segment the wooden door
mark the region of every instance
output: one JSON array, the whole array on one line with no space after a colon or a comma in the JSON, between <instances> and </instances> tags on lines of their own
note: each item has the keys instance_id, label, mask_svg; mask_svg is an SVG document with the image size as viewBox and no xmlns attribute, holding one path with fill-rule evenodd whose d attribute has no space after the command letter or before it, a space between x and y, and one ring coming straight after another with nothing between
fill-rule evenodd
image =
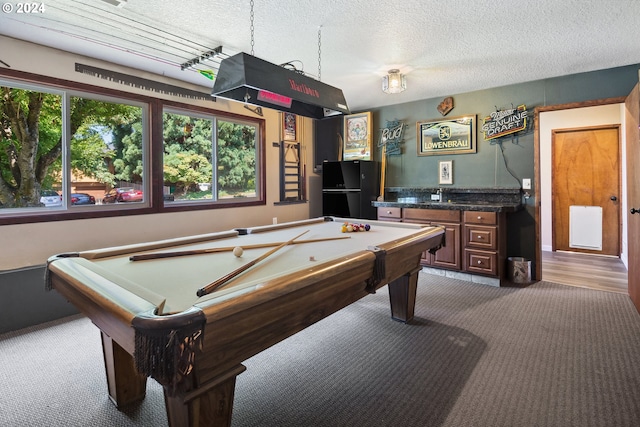
<instances>
[{"instance_id":1,"label":"wooden door","mask_svg":"<svg viewBox=\"0 0 640 427\"><path fill-rule=\"evenodd\" d=\"M640 210L640 137L639 132L640 110L640 90L637 84L625 102L627 176L627 206L629 210L625 213L627 217L628 285L629 295L639 312L640 311L640 214L635 210Z\"/></svg>"},{"instance_id":2,"label":"wooden door","mask_svg":"<svg viewBox=\"0 0 640 427\"><path fill-rule=\"evenodd\" d=\"M552 204L553 226L553 250L560 250L591 253L616 256L620 256L620 167L619 162L620 154L619 125L609 125L587 128L554 130L552 134ZM597 228L601 221L596 221L597 225L593 232L602 234L601 249L595 249L570 242L570 206L602 207L602 229Z\"/></svg>"}]
</instances>

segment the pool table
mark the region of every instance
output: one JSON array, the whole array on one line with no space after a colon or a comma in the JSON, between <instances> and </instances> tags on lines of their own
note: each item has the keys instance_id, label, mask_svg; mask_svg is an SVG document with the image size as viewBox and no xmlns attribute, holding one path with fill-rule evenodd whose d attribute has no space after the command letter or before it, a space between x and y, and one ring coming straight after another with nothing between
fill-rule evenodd
<instances>
[{"instance_id":1,"label":"pool table","mask_svg":"<svg viewBox=\"0 0 640 427\"><path fill-rule=\"evenodd\" d=\"M424 252L437 250L443 243L444 228L408 224L323 217L314 219L73 253L59 254L48 259L46 283L49 289L55 289L92 320L101 332L109 396L118 408L144 398L147 377L153 377L163 386L168 419L171 426L230 426L236 378L244 370L243 361L388 284L392 319L408 323L413 316L420 259ZM371 230L344 233L341 226L345 223L368 223ZM217 279L228 276L228 280L212 290L200 292ZM238 274L234 274L257 259L261 260ZM230 250L238 247L244 248L241 255ZM152 258L139 260L140 254Z\"/></svg>"}]
</instances>

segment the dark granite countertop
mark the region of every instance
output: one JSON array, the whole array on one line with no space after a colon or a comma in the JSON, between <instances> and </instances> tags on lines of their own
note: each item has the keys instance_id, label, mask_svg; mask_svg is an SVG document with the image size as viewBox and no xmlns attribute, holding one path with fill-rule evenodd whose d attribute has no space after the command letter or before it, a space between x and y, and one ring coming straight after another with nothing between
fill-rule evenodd
<instances>
[{"instance_id":1,"label":"dark granite countertop","mask_svg":"<svg viewBox=\"0 0 640 427\"><path fill-rule=\"evenodd\" d=\"M521 201L521 190L517 188L451 188L397 187L385 187L385 201L373 201L372 206L377 207L385 207L450 210L461 210L495 212L516 212L523 208ZM433 195L440 200L433 200Z\"/></svg>"},{"instance_id":2,"label":"dark granite countertop","mask_svg":"<svg viewBox=\"0 0 640 427\"><path fill-rule=\"evenodd\" d=\"M469 201L453 202L439 202L435 201L413 202L383 201L373 201L372 205L376 207L390 207L407 208L430 209L455 210L481 211L490 212L507 212L507 213L519 211L523 207L521 203L507 203L485 202L473 202Z\"/></svg>"}]
</instances>

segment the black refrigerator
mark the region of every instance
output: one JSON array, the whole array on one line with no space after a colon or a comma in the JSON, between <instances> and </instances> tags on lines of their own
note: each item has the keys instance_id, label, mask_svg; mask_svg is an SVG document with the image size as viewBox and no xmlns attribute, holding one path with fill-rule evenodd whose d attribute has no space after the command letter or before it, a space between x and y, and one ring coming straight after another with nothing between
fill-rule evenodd
<instances>
[{"instance_id":1,"label":"black refrigerator","mask_svg":"<svg viewBox=\"0 0 640 427\"><path fill-rule=\"evenodd\" d=\"M322 193L323 215L351 218L358 218L375 220L377 216L377 209L370 203L378 198L379 186L379 163L374 161L355 160L351 161L331 161L323 162L322 171Z\"/></svg>"}]
</instances>

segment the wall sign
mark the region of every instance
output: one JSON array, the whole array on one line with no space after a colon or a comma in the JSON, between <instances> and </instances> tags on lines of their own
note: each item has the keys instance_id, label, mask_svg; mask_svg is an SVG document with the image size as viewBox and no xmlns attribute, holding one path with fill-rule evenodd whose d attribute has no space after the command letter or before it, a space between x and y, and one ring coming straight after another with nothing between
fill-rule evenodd
<instances>
[{"instance_id":1,"label":"wall sign","mask_svg":"<svg viewBox=\"0 0 640 427\"><path fill-rule=\"evenodd\" d=\"M394 120L392 121L387 121L387 124L385 128L381 129L381 136L378 145L379 148L383 148L382 152L383 152L387 155L401 155L402 151L400 145L403 141L404 130L407 125L402 120Z\"/></svg>"},{"instance_id":2,"label":"wall sign","mask_svg":"<svg viewBox=\"0 0 640 427\"><path fill-rule=\"evenodd\" d=\"M501 110L493 112L483 120L482 130L484 133L484 139L487 140L498 138L510 134L525 130L527 127L527 121L528 113L525 105L521 105L516 108Z\"/></svg>"},{"instance_id":3,"label":"wall sign","mask_svg":"<svg viewBox=\"0 0 640 427\"><path fill-rule=\"evenodd\" d=\"M437 120L418 122L417 126L418 156L451 154L476 153L476 115L466 116L454 117L444 120Z\"/></svg>"}]
</instances>

